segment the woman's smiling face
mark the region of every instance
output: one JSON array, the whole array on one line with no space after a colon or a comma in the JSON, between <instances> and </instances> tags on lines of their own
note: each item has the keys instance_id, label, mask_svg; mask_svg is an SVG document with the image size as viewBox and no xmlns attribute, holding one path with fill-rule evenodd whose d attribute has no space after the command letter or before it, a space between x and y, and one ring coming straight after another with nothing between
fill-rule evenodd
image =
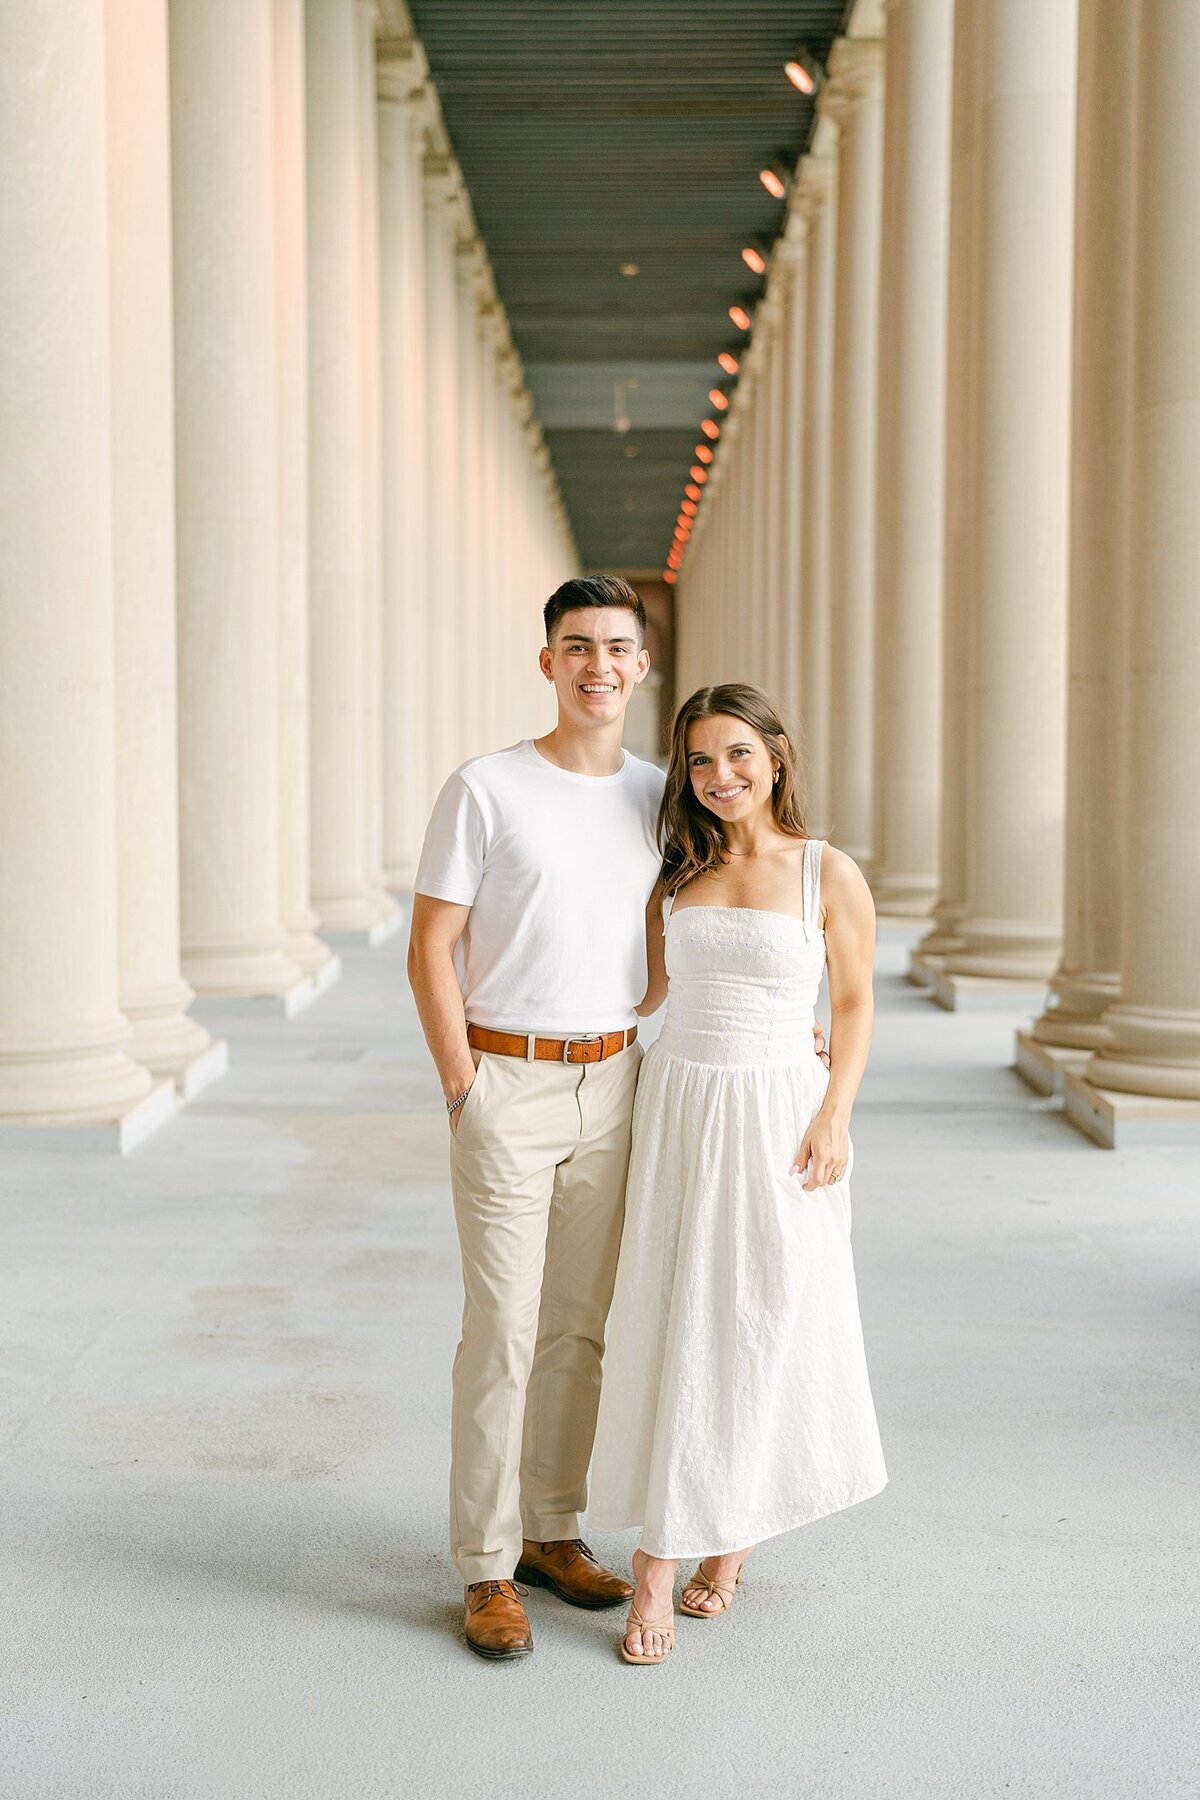
<instances>
[{"instance_id":1,"label":"woman's smiling face","mask_svg":"<svg viewBox=\"0 0 1200 1800\"><path fill-rule=\"evenodd\" d=\"M688 769L693 792L702 805L724 823L739 822L749 818L763 806L770 807L776 771L780 766L756 731L742 719L722 714L696 720L688 730Z\"/></svg>"}]
</instances>

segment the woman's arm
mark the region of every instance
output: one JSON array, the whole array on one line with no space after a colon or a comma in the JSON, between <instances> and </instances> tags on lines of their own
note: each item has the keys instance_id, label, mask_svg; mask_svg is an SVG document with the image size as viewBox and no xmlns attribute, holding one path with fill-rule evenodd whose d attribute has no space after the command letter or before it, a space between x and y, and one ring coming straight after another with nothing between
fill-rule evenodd
<instances>
[{"instance_id":1,"label":"woman's arm","mask_svg":"<svg viewBox=\"0 0 1200 1800\"><path fill-rule=\"evenodd\" d=\"M647 1017L656 1012L666 999L668 983L665 961L665 937L662 910L664 896L661 881L655 884L646 909L646 939L648 982L645 996L635 1009L639 1017Z\"/></svg>"},{"instance_id":2,"label":"woman's arm","mask_svg":"<svg viewBox=\"0 0 1200 1800\"><path fill-rule=\"evenodd\" d=\"M875 913L870 890L855 861L844 853L827 846L822 857L822 891L824 903L827 971L831 1008L830 1051L831 1072L826 1096L803 1141L794 1166L801 1172L810 1167L804 1190L813 1191L841 1178L849 1160L849 1119L868 1058L873 1022L872 970L875 944Z\"/></svg>"}]
</instances>

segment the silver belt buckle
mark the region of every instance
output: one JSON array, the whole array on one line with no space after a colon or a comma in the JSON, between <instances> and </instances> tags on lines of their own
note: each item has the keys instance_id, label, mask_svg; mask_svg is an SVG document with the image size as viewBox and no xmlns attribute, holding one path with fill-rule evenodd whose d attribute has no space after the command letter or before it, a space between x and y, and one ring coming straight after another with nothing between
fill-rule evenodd
<instances>
[{"instance_id":1,"label":"silver belt buckle","mask_svg":"<svg viewBox=\"0 0 1200 1800\"><path fill-rule=\"evenodd\" d=\"M563 1065L570 1064L570 1049L573 1044L585 1044L593 1042L602 1043L603 1039L602 1034L586 1034L565 1039L562 1057Z\"/></svg>"}]
</instances>

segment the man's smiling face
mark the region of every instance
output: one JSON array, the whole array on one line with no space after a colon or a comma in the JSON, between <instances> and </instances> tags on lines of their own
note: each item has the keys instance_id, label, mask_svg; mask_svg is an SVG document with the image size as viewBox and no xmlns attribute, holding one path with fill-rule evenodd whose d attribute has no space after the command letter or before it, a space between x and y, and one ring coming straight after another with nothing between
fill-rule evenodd
<instances>
[{"instance_id":1,"label":"man's smiling face","mask_svg":"<svg viewBox=\"0 0 1200 1800\"><path fill-rule=\"evenodd\" d=\"M602 725L621 720L633 692L649 669L649 655L640 641L637 619L623 607L602 608L582 607L564 613L556 625L551 643L540 652L540 667L556 688L561 719L577 724Z\"/></svg>"}]
</instances>

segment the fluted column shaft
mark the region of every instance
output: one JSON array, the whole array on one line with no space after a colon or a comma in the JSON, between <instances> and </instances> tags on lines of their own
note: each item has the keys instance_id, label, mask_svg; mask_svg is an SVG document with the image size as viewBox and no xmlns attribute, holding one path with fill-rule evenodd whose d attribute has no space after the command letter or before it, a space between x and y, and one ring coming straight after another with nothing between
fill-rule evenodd
<instances>
[{"instance_id":1,"label":"fluted column shaft","mask_svg":"<svg viewBox=\"0 0 1200 1800\"><path fill-rule=\"evenodd\" d=\"M968 641L971 710L968 722L967 911L960 928L964 948L950 953L946 967L950 974L1035 979L1048 977L1055 965L1061 925L1065 672L1076 0L987 0L980 10L980 112L977 457Z\"/></svg>"},{"instance_id":2,"label":"fluted column shaft","mask_svg":"<svg viewBox=\"0 0 1200 1800\"><path fill-rule=\"evenodd\" d=\"M836 119L839 136L832 474L832 671L830 761L832 829L838 845L861 862L871 861L873 764L875 472L876 462L880 228L882 163L882 47L878 41L840 39L830 58L831 85L821 98Z\"/></svg>"},{"instance_id":3,"label":"fluted column shaft","mask_svg":"<svg viewBox=\"0 0 1200 1800\"><path fill-rule=\"evenodd\" d=\"M373 799L366 776L371 732L368 662L375 639L367 617L378 566L367 538L374 508L368 492L368 403L364 390L371 359L365 342L369 327L364 246L363 30L357 0L307 0L308 327L310 414L314 424L309 443L310 657L310 812L312 901L324 930L371 932L392 905L373 883L368 854Z\"/></svg>"},{"instance_id":4,"label":"fluted column shaft","mask_svg":"<svg viewBox=\"0 0 1200 1800\"><path fill-rule=\"evenodd\" d=\"M304 0L273 0L275 244L275 300L278 428L277 443L279 558L279 680L280 714L279 791L280 825L280 900L287 954L307 973L334 973L332 951L313 934L317 919L310 902L309 866L308 479L308 393Z\"/></svg>"},{"instance_id":5,"label":"fluted column shaft","mask_svg":"<svg viewBox=\"0 0 1200 1800\"><path fill-rule=\"evenodd\" d=\"M284 995L301 985L301 970L286 954L280 897L277 383L274 274L273 65L271 0L170 0L174 273L181 831L181 912L184 973L201 993Z\"/></svg>"},{"instance_id":6,"label":"fluted column shaft","mask_svg":"<svg viewBox=\"0 0 1200 1800\"><path fill-rule=\"evenodd\" d=\"M480 447L478 425L479 339L477 305L481 250L476 240L460 242L455 255L456 415L453 422L456 475L455 517L458 529L458 618L459 644L456 711L457 736L456 761L491 748L484 731L481 710L483 668L480 655L480 636L486 599L484 592L479 485Z\"/></svg>"},{"instance_id":7,"label":"fluted column shaft","mask_svg":"<svg viewBox=\"0 0 1200 1800\"><path fill-rule=\"evenodd\" d=\"M1082 1050L1100 1047L1106 1038L1100 1015L1117 998L1122 894L1125 876L1121 825L1124 774L1122 682L1128 655L1126 601L1129 578L1129 517L1134 259L1134 158L1113 153L1114 144L1133 146L1135 81L1110 82L1111 68L1137 69L1137 8L1122 0L1091 0L1079 12L1073 398L1068 674L1064 929L1062 961L1050 984L1054 1002L1033 1025L1033 1036L1043 1043Z\"/></svg>"},{"instance_id":8,"label":"fluted column shaft","mask_svg":"<svg viewBox=\"0 0 1200 1800\"><path fill-rule=\"evenodd\" d=\"M432 787L436 792L459 760L461 697L457 673L462 650L459 629L459 573L461 564L456 455L457 385L457 331L452 176L444 165L427 159L424 195L427 430L426 447L428 682L429 707L428 764Z\"/></svg>"},{"instance_id":9,"label":"fluted column shaft","mask_svg":"<svg viewBox=\"0 0 1200 1800\"><path fill-rule=\"evenodd\" d=\"M879 911L919 915L929 912L937 893L942 698L941 627L944 566L946 340L951 68L953 0L893 0L886 17L886 184L888 195L883 235L876 631L876 849L873 885Z\"/></svg>"},{"instance_id":10,"label":"fluted column shaft","mask_svg":"<svg viewBox=\"0 0 1200 1800\"><path fill-rule=\"evenodd\" d=\"M0 1118L117 1116L150 1089L151 1077L124 1051L130 1028L118 1008L116 819L114 755L112 478L103 8L59 2L0 11L0 51L5 101L0 111L0 366L6 474L0 493L0 833L3 844L0 910Z\"/></svg>"},{"instance_id":11,"label":"fluted column shaft","mask_svg":"<svg viewBox=\"0 0 1200 1800\"><path fill-rule=\"evenodd\" d=\"M383 829L385 870L389 884L397 889L412 886L428 809L425 566L425 320L422 156L423 114L427 103L423 62L415 44L390 55L380 68L380 150L382 376L381 409L383 503L382 566L383 594Z\"/></svg>"},{"instance_id":12,"label":"fluted column shaft","mask_svg":"<svg viewBox=\"0 0 1200 1800\"><path fill-rule=\"evenodd\" d=\"M1200 251L1195 200L1200 175L1200 116L1195 105L1194 76L1200 64L1200 11L1183 0L1140 0L1140 73L1136 101L1136 280L1133 335L1130 644L1125 680L1128 755L1123 814L1122 861L1127 875L1122 908L1119 1001L1104 1014L1110 1042L1088 1064L1087 1078L1098 1087L1171 1099L1200 1100L1200 935L1197 924L1200 858L1195 799L1200 791L1200 610L1200 514L1196 502L1196 470L1200 463Z\"/></svg>"},{"instance_id":13,"label":"fluted column shaft","mask_svg":"<svg viewBox=\"0 0 1200 1800\"><path fill-rule=\"evenodd\" d=\"M118 950L121 1006L133 1027L129 1053L155 1073L184 1081L212 1045L208 1033L186 1013L193 993L180 974L179 851L176 672L174 423L169 96L166 0L108 0L105 7L108 144L109 259L111 292L113 537L116 699L116 780L118 872ZM224 1064L222 1051L211 1061L214 1073Z\"/></svg>"},{"instance_id":14,"label":"fluted column shaft","mask_svg":"<svg viewBox=\"0 0 1200 1800\"><path fill-rule=\"evenodd\" d=\"M779 606L777 690L791 729L801 727L801 649L805 394L806 310L806 251L804 219L799 214L779 252L785 287L782 324L783 364L780 376L781 440ZM798 748L804 750L802 733Z\"/></svg>"},{"instance_id":15,"label":"fluted column shaft","mask_svg":"<svg viewBox=\"0 0 1200 1800\"><path fill-rule=\"evenodd\" d=\"M832 596L831 537L833 346L836 257L836 187L832 157L807 156L801 168L801 198L807 223L805 392L804 413L802 579L803 596L800 709L809 767L810 821L817 834L827 835L831 819L830 753Z\"/></svg>"}]
</instances>

